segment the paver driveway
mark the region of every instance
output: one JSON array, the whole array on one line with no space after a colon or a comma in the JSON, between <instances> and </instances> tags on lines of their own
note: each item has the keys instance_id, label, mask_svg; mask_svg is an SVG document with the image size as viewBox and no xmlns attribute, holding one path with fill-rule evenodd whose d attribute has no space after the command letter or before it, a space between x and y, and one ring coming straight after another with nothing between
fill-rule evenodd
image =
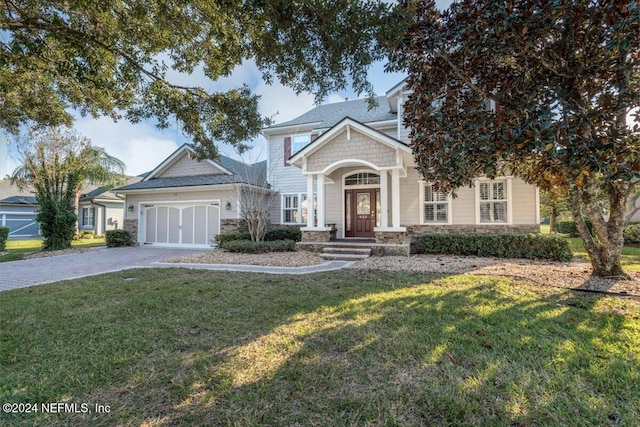
<instances>
[{"instance_id":1,"label":"paver driveway","mask_svg":"<svg viewBox=\"0 0 640 427\"><path fill-rule=\"evenodd\" d=\"M98 248L80 253L0 263L0 290L6 290L53 282L137 267L151 266L155 263L200 252L202 250L141 247L130 247L128 248Z\"/></svg>"}]
</instances>

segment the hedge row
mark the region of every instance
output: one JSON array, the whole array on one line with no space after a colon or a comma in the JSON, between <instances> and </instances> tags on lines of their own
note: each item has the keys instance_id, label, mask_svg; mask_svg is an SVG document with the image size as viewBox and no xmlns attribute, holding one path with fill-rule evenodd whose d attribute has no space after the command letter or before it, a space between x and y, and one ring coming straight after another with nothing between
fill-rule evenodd
<instances>
[{"instance_id":1,"label":"hedge row","mask_svg":"<svg viewBox=\"0 0 640 427\"><path fill-rule=\"evenodd\" d=\"M105 232L106 238L106 243L107 247L116 247L131 246L131 236L129 232L125 230L121 229L115 230L109 230Z\"/></svg>"},{"instance_id":2,"label":"hedge row","mask_svg":"<svg viewBox=\"0 0 640 427\"><path fill-rule=\"evenodd\" d=\"M462 233L458 234L429 234L421 236L421 244L425 254L431 254L472 255L486 257L522 258L533 259L549 259L559 261L570 261L573 257L568 241L560 236L533 234L473 234Z\"/></svg>"},{"instance_id":3,"label":"hedge row","mask_svg":"<svg viewBox=\"0 0 640 427\"><path fill-rule=\"evenodd\" d=\"M640 243L640 224L635 223L627 226L624 231L624 242L627 243L637 244Z\"/></svg>"},{"instance_id":4,"label":"hedge row","mask_svg":"<svg viewBox=\"0 0 640 427\"><path fill-rule=\"evenodd\" d=\"M283 252L296 251L296 242L292 240L262 241L240 240L230 240L219 246L231 252L246 253L250 253Z\"/></svg>"},{"instance_id":5,"label":"hedge row","mask_svg":"<svg viewBox=\"0 0 640 427\"><path fill-rule=\"evenodd\" d=\"M280 227L267 230L263 239L265 241L274 241L291 240L298 243L301 239L301 232L299 228L293 227ZM221 246L230 241L245 240L251 240L250 234L245 232L246 233L223 233L219 234L215 237L215 241Z\"/></svg>"},{"instance_id":6,"label":"hedge row","mask_svg":"<svg viewBox=\"0 0 640 427\"><path fill-rule=\"evenodd\" d=\"M567 234L573 237L579 237L579 233L576 225L574 221L557 221L556 224L556 232L563 234ZM590 232L593 233L593 227L591 222L587 219L584 220Z\"/></svg>"},{"instance_id":7,"label":"hedge row","mask_svg":"<svg viewBox=\"0 0 640 427\"><path fill-rule=\"evenodd\" d=\"M0 227L0 251L4 251L6 248L6 242L8 238L10 229L6 227Z\"/></svg>"}]
</instances>

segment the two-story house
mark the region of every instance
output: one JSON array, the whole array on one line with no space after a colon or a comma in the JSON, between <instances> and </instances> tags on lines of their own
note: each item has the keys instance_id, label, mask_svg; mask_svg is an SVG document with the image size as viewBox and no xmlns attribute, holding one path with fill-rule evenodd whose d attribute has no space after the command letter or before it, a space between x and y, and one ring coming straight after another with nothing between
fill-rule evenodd
<instances>
[{"instance_id":1,"label":"two-story house","mask_svg":"<svg viewBox=\"0 0 640 427\"><path fill-rule=\"evenodd\" d=\"M404 253L419 234L431 232L539 232L539 190L514 176L504 176L491 180L478 176L473 187L458 189L456 198L436 190L418 174L408 140L409 131L402 125L402 107L406 95L405 86L403 81L376 99L378 106L370 110L365 99L321 105L292 120L263 129L267 141L266 180L272 190L279 193L279 201L271 209L271 223L302 227L304 242L325 242L331 239L363 239L401 247ZM226 219L227 229L240 223L239 203L231 188L232 184L249 185L235 169L223 167L219 162L197 162L189 157L189 146L183 146L139 184L117 190L127 195L125 227L134 231L140 243L194 245L195 237L183 240L179 235L185 227L193 231L192 223L197 221L192 205L215 206L213 231L220 231L220 219ZM154 220L144 220L144 213L148 208ZM166 210L173 204L181 209Z\"/></svg>"}]
</instances>

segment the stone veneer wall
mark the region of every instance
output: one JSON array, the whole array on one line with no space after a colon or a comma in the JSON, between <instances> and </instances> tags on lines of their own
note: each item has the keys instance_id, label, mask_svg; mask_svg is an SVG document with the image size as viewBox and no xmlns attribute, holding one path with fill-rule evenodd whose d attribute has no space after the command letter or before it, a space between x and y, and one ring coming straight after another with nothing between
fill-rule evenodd
<instances>
[{"instance_id":1,"label":"stone veneer wall","mask_svg":"<svg viewBox=\"0 0 640 427\"><path fill-rule=\"evenodd\" d=\"M129 233L131 237L131 244L134 246L139 246L138 237L138 219L123 219L123 229Z\"/></svg>"},{"instance_id":2,"label":"stone veneer wall","mask_svg":"<svg viewBox=\"0 0 640 427\"><path fill-rule=\"evenodd\" d=\"M302 229L302 242L330 242L330 230L306 231Z\"/></svg>"},{"instance_id":3,"label":"stone veneer wall","mask_svg":"<svg viewBox=\"0 0 640 427\"><path fill-rule=\"evenodd\" d=\"M243 219L220 219L220 233L229 233L248 232L247 222Z\"/></svg>"},{"instance_id":4,"label":"stone veneer wall","mask_svg":"<svg viewBox=\"0 0 640 427\"><path fill-rule=\"evenodd\" d=\"M411 253L416 253L418 248L419 240L420 236L424 234L444 234L467 233L476 233L483 234L492 233L496 234L513 233L539 233L540 229L538 224L500 225L496 224L492 225L486 225L471 224L467 225L407 225L406 227L411 247Z\"/></svg>"},{"instance_id":5,"label":"stone veneer wall","mask_svg":"<svg viewBox=\"0 0 640 427\"><path fill-rule=\"evenodd\" d=\"M375 231L375 237L376 243L383 244L405 244L407 239L407 233L405 232Z\"/></svg>"}]
</instances>

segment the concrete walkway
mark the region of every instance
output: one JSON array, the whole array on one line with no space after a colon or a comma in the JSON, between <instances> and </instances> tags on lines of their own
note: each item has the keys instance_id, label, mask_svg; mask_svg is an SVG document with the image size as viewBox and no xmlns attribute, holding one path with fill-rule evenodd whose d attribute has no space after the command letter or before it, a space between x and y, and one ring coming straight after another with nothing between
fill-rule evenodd
<instances>
[{"instance_id":1,"label":"concrete walkway","mask_svg":"<svg viewBox=\"0 0 640 427\"><path fill-rule=\"evenodd\" d=\"M349 266L350 262L338 261L330 261L322 264L304 267L272 267L249 265L220 265L176 263L166 263L167 260L183 257L202 252L202 250L161 248L155 247L117 248L106 248L102 247L79 253L0 263L0 291L20 288L118 271L134 268L173 267L213 270L240 271L274 274L303 274L336 270Z\"/></svg>"}]
</instances>

